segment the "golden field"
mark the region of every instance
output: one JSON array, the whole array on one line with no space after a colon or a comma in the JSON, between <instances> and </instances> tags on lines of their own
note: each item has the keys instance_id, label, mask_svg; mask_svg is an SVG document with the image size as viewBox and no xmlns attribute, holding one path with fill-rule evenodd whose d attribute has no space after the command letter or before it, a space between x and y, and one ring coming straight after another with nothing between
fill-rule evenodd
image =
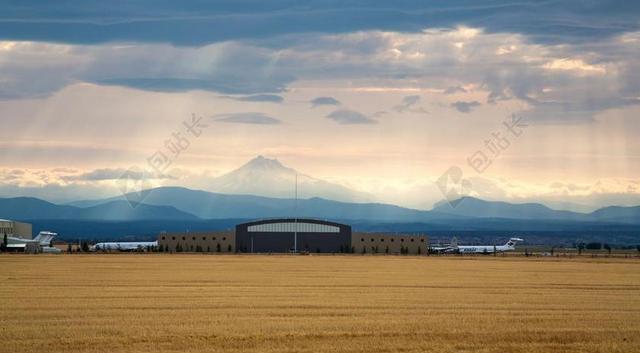
<instances>
[{"instance_id":1,"label":"golden field","mask_svg":"<svg viewBox=\"0 0 640 353\"><path fill-rule=\"evenodd\" d=\"M629 352L640 351L640 261L636 259L532 259L504 257L293 256L126 254L45 256L0 255L0 352Z\"/></svg>"}]
</instances>

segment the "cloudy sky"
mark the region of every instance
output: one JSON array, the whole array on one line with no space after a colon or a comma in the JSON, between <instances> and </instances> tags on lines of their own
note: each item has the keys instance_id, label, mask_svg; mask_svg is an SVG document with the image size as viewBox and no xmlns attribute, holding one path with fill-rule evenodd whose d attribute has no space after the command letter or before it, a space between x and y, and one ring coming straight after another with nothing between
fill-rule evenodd
<instances>
[{"instance_id":1,"label":"cloudy sky","mask_svg":"<svg viewBox=\"0 0 640 353\"><path fill-rule=\"evenodd\" d=\"M630 1L533 1L528 3L493 1L393 1L250 1L186 2L126 1L116 6L111 2L66 1L62 4L34 1L4 1L0 21L0 196L35 196L58 202L117 195L116 179L131 166L152 169L154 185L178 185L207 190L207 182L258 155L273 157L304 173L373 194L381 200L424 209L444 198L435 181L454 167L468 183L464 193L488 199L515 201L542 201L555 207L590 208L609 204L640 205L640 4Z\"/></svg>"}]
</instances>

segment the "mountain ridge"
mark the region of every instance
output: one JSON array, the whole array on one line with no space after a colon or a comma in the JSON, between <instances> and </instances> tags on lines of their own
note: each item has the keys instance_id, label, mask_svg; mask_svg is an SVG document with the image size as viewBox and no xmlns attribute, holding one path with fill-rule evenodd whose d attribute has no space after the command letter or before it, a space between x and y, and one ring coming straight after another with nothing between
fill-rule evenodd
<instances>
[{"instance_id":1,"label":"mountain ridge","mask_svg":"<svg viewBox=\"0 0 640 353\"><path fill-rule=\"evenodd\" d=\"M492 218L518 220L552 220L582 222L606 222L640 224L640 206L629 207L617 206L609 206L590 213L583 213L552 209L539 203L528 203L516 204L500 201L487 201L471 197L465 197L453 202L458 206L454 208L445 202L438 203L432 210L418 210L389 204L372 202L366 203L343 202L316 197L298 200L297 212L294 212L295 199L285 198L275 198L251 195L231 195L198 190L193 190L181 187L160 187L148 191L148 196L143 200L144 204L156 206L170 206L203 219L294 217L303 217L382 221L393 222L419 222L444 220ZM109 201L124 200L127 196L119 196L110 199L77 202L76 205L93 206Z\"/></svg>"}]
</instances>

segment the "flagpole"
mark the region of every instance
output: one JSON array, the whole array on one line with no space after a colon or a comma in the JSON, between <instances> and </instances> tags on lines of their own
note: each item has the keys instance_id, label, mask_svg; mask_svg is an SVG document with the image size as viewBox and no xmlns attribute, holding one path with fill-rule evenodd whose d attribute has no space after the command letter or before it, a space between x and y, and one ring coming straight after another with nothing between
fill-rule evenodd
<instances>
[{"instance_id":1,"label":"flagpole","mask_svg":"<svg viewBox=\"0 0 640 353\"><path fill-rule=\"evenodd\" d=\"M294 253L298 253L297 242L297 208L298 188L298 175L296 171L295 178L295 191L294 212Z\"/></svg>"}]
</instances>

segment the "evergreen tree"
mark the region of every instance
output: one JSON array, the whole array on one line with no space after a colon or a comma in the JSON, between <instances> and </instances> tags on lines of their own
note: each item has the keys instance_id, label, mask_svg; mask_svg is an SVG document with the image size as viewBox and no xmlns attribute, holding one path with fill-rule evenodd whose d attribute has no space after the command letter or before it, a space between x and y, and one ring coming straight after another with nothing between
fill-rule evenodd
<instances>
[{"instance_id":1,"label":"evergreen tree","mask_svg":"<svg viewBox=\"0 0 640 353\"><path fill-rule=\"evenodd\" d=\"M7 251L8 243L8 237L6 233L6 231L3 236L3 241L1 249L2 253L3 252Z\"/></svg>"},{"instance_id":2,"label":"evergreen tree","mask_svg":"<svg viewBox=\"0 0 640 353\"><path fill-rule=\"evenodd\" d=\"M221 251L221 247L220 243L217 243L216 248L216 250L219 254Z\"/></svg>"},{"instance_id":3,"label":"evergreen tree","mask_svg":"<svg viewBox=\"0 0 640 353\"><path fill-rule=\"evenodd\" d=\"M390 253L389 252L389 247L387 244L385 251L386 254Z\"/></svg>"},{"instance_id":4,"label":"evergreen tree","mask_svg":"<svg viewBox=\"0 0 640 353\"><path fill-rule=\"evenodd\" d=\"M72 252L72 245L69 243L67 247L67 253L71 254Z\"/></svg>"},{"instance_id":5,"label":"evergreen tree","mask_svg":"<svg viewBox=\"0 0 640 353\"><path fill-rule=\"evenodd\" d=\"M227 249L230 254L233 250L232 246L229 244L228 247L228 249Z\"/></svg>"}]
</instances>

